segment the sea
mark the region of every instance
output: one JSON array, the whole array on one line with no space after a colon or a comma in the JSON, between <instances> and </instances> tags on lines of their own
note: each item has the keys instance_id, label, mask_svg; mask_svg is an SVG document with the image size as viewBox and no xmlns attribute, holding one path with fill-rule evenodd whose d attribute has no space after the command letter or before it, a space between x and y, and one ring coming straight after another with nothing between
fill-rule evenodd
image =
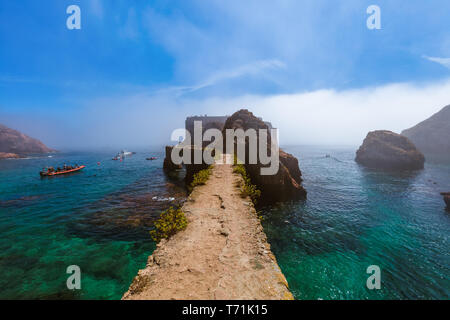
<instances>
[{"instance_id":1,"label":"sea","mask_svg":"<svg viewBox=\"0 0 450 320\"><path fill-rule=\"evenodd\" d=\"M398 173L372 170L361 167L354 160L356 147L285 146L284 150L298 158L308 196L307 200L280 203L258 208L269 243L296 299L450 299L450 217L440 192L450 191L450 163L427 162L424 170ZM120 299L155 248L149 233L162 210L182 204L186 198L182 172L169 176L162 171L163 147L143 149L121 161L112 161L115 151L71 151L0 161L0 299ZM59 177L41 178L38 171L47 166L57 166L83 164L87 167L81 172ZM68 266L79 266L81 273L81 290L67 289ZM379 269L380 289L367 287L374 265ZM145 159L152 156L158 157L153 162Z\"/></svg>"}]
</instances>

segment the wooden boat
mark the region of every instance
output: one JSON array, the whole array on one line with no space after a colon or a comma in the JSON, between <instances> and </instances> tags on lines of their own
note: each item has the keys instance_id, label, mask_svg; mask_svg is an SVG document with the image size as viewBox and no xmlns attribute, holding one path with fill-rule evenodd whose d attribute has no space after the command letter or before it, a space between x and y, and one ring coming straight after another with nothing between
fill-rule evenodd
<instances>
[{"instance_id":1,"label":"wooden boat","mask_svg":"<svg viewBox=\"0 0 450 320\"><path fill-rule=\"evenodd\" d=\"M60 171L46 172L41 171L40 173L41 177L46 177L53 176L62 175L70 173L77 172L81 170L86 167L83 165L69 170Z\"/></svg>"}]
</instances>

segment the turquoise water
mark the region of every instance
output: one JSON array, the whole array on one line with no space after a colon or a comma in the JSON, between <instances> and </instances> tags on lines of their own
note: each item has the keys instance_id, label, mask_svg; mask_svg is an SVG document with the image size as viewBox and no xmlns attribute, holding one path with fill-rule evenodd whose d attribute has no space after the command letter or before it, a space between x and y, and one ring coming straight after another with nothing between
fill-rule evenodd
<instances>
[{"instance_id":1,"label":"turquoise water","mask_svg":"<svg viewBox=\"0 0 450 320\"><path fill-rule=\"evenodd\" d=\"M58 153L52 157L0 161L0 270L0 299L119 299L128 288L137 271L145 266L147 258L155 247L147 232L160 211L170 205L169 201L158 201L151 198L162 200L170 195L182 199L185 193L175 184L169 182L162 172L162 153L139 153L121 162L111 160L114 151L102 153ZM61 166L65 164L83 164L87 166L82 172L66 176L40 179L38 172L44 166ZM81 290L69 291L66 287L66 268L70 265L78 265L81 269ZM154 162L144 160L152 154L160 158Z\"/></svg>"},{"instance_id":2,"label":"turquoise water","mask_svg":"<svg viewBox=\"0 0 450 320\"><path fill-rule=\"evenodd\" d=\"M276 257L296 299L450 299L450 213L446 212L443 200L439 193L450 189L450 164L427 163L424 171L396 174L379 172L362 168L354 162L355 148L287 147L286 150L299 158L308 197L307 201L281 204L262 209L264 227ZM366 289L366 268L371 265L378 265L381 270L381 290Z\"/></svg>"},{"instance_id":3,"label":"turquoise water","mask_svg":"<svg viewBox=\"0 0 450 320\"><path fill-rule=\"evenodd\" d=\"M290 147L285 149L299 158L309 199L305 201L286 203L263 208L264 227L274 252L296 298L301 299L449 299L450 260L449 249L450 213L446 212L439 192L450 191L450 165L427 163L425 170L416 173L390 174L363 169L353 162L355 148ZM101 153L77 152L55 154L53 158L41 157L19 160L4 160L0 162L0 299L119 299L128 288L137 271L145 266L147 258L155 248L147 232L160 212L172 203L163 200L171 195L181 202L186 197L179 180L169 180L162 172L162 154L157 152L140 152L122 163L110 160L115 151ZM67 176L41 179L38 174L39 169L48 165L58 166L65 164L84 164L88 167L82 172ZM77 264L81 269L82 290L70 291L66 289L66 267ZM370 265L379 265L381 269L382 290L370 291L366 288L366 268ZM145 157L153 155L160 157L157 161L146 161Z\"/></svg>"}]
</instances>

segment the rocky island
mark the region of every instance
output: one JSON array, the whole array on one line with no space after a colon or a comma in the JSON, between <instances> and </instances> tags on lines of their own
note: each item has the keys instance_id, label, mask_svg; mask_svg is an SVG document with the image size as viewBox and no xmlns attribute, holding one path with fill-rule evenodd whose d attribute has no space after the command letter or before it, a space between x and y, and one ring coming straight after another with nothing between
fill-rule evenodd
<instances>
[{"instance_id":1,"label":"rocky island","mask_svg":"<svg viewBox=\"0 0 450 320\"><path fill-rule=\"evenodd\" d=\"M51 149L46 146L40 141L36 139L30 137L16 130L12 129L0 124L0 159L17 158L23 157L28 154L37 154L53 152L56 151Z\"/></svg>"},{"instance_id":2,"label":"rocky island","mask_svg":"<svg viewBox=\"0 0 450 320\"><path fill-rule=\"evenodd\" d=\"M388 170L416 170L424 168L425 157L408 138L390 131L384 130L377 131L369 132L362 145L357 151L355 161L358 163L367 167Z\"/></svg>"}]
</instances>

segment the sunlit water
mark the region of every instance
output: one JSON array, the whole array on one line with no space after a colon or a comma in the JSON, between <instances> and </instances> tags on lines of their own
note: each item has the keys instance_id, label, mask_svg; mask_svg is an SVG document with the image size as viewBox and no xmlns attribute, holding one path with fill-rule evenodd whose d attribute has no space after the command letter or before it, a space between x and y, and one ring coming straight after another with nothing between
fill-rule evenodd
<instances>
[{"instance_id":1,"label":"sunlit water","mask_svg":"<svg viewBox=\"0 0 450 320\"><path fill-rule=\"evenodd\" d=\"M115 152L105 153L67 153L55 154L53 158L49 157L0 161L0 287L0 298L119 299L128 288L137 271L145 266L147 257L155 249L148 232L159 213L170 205L170 201L164 201L169 195L181 201L185 196L184 191L169 181L162 172L162 153L139 153L121 162L111 160ZM46 165L59 166L66 164L83 164L87 166L82 172L64 176L40 179L38 171ZM81 290L69 291L66 286L66 268L70 265L78 265L81 269ZM148 161L144 158L155 155L160 158L155 161Z\"/></svg>"},{"instance_id":2,"label":"sunlit water","mask_svg":"<svg viewBox=\"0 0 450 320\"><path fill-rule=\"evenodd\" d=\"M446 212L439 192L450 191L450 166L427 163L425 170L416 173L390 174L363 169L353 162L355 149L340 148L290 147L285 149L299 158L308 195L308 200L265 207L261 212L264 217L263 224L274 252L296 298L311 299L449 298L450 255L449 249L450 214ZM139 269L143 268L154 247L148 233L160 211L171 205L167 198L175 197L177 201L183 201L186 195L177 180L169 179L162 172L162 152L140 152L123 162L111 161L113 153L78 153L56 153L53 158L41 157L28 159L0 161L0 298L111 299L119 299L127 289ZM85 171L67 176L40 179L38 172L42 167L49 165L57 166L66 163L87 165ZM82 290L69 291L66 287L66 268L70 265L79 265L82 275ZM377 265L381 267L382 290L370 291L366 288L366 270L369 265ZM146 161L145 157L159 156L157 161Z\"/></svg>"}]
</instances>

